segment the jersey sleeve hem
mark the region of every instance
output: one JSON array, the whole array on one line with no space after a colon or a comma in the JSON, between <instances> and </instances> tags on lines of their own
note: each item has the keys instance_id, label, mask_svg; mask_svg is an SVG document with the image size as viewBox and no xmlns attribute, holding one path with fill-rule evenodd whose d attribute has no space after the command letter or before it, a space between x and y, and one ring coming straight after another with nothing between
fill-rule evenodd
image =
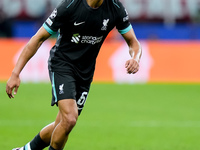
<instances>
[{"instance_id":1,"label":"jersey sleeve hem","mask_svg":"<svg viewBox=\"0 0 200 150\"><path fill-rule=\"evenodd\" d=\"M128 32L132 29L132 25L130 24L128 27L122 30L118 30L118 31L120 34L124 34Z\"/></svg>"},{"instance_id":2,"label":"jersey sleeve hem","mask_svg":"<svg viewBox=\"0 0 200 150\"><path fill-rule=\"evenodd\" d=\"M57 33L51 29L44 23L43 26L48 33L52 35L52 34Z\"/></svg>"}]
</instances>

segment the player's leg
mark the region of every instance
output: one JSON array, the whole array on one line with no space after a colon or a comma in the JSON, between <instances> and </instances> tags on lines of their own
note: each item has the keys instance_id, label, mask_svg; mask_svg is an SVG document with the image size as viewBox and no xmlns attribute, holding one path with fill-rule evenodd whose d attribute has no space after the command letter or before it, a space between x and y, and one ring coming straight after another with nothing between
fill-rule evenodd
<instances>
[{"instance_id":1,"label":"player's leg","mask_svg":"<svg viewBox=\"0 0 200 150\"><path fill-rule=\"evenodd\" d=\"M78 118L78 116L81 112L83 108L84 104L86 100L90 85L90 84L92 80L83 83L81 78L77 78L77 75L73 74L73 72L71 73L65 73L67 74L56 72L50 72L50 76L52 85L52 96L53 94L52 102L52 106L56 104L59 108L60 113L61 115L61 119L60 123L56 126L52 134L50 147L49 150L60 150L65 147L64 146L68 138L68 136L71 131L75 125Z\"/></svg>"},{"instance_id":2,"label":"player's leg","mask_svg":"<svg viewBox=\"0 0 200 150\"><path fill-rule=\"evenodd\" d=\"M50 145L51 136L54 129L57 125L60 122L61 118L60 112L58 112L58 114L56 118L55 122L53 122L48 125L41 130L39 134L38 134L28 143L23 147L21 148L24 150L30 150L28 149L35 150L41 150Z\"/></svg>"},{"instance_id":3,"label":"player's leg","mask_svg":"<svg viewBox=\"0 0 200 150\"><path fill-rule=\"evenodd\" d=\"M61 116L60 111L59 111L56 118L55 122L53 122L50 124L46 126L41 130L39 134L42 140L46 143L50 144L51 136L53 131L58 124L61 120Z\"/></svg>"},{"instance_id":4,"label":"player's leg","mask_svg":"<svg viewBox=\"0 0 200 150\"><path fill-rule=\"evenodd\" d=\"M49 150L61 150L63 149L68 138L68 136L71 131L75 125L77 121L78 117L78 111L76 101L73 99L64 99L66 100L62 100L58 101L58 105L62 120L61 118L61 120L57 126L55 128L52 134L51 138L51 142Z\"/></svg>"}]
</instances>

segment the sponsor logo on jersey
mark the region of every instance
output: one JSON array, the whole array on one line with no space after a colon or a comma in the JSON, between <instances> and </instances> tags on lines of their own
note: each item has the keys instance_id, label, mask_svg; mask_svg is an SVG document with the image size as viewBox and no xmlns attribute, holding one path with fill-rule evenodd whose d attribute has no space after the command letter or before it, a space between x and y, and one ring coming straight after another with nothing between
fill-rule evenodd
<instances>
[{"instance_id":1,"label":"sponsor logo on jersey","mask_svg":"<svg viewBox=\"0 0 200 150\"><path fill-rule=\"evenodd\" d=\"M103 22L103 27L100 29L104 31L107 30L107 26L108 26L109 19L104 19Z\"/></svg>"},{"instance_id":2,"label":"sponsor logo on jersey","mask_svg":"<svg viewBox=\"0 0 200 150\"><path fill-rule=\"evenodd\" d=\"M71 41L72 42L76 43L77 45L79 43L81 36L80 37L79 33L75 34L73 34Z\"/></svg>"},{"instance_id":3,"label":"sponsor logo on jersey","mask_svg":"<svg viewBox=\"0 0 200 150\"><path fill-rule=\"evenodd\" d=\"M85 43L94 45L101 42L103 38L103 36L98 37L92 36L82 36L78 34L80 33L75 33L77 34L73 34L71 41L72 42L76 43L77 44L80 42L84 44Z\"/></svg>"},{"instance_id":4,"label":"sponsor logo on jersey","mask_svg":"<svg viewBox=\"0 0 200 150\"><path fill-rule=\"evenodd\" d=\"M74 22L74 26L78 26L85 23L85 21L81 22L78 22L80 23Z\"/></svg>"},{"instance_id":5,"label":"sponsor logo on jersey","mask_svg":"<svg viewBox=\"0 0 200 150\"><path fill-rule=\"evenodd\" d=\"M64 84L61 84L59 87L59 94L64 94Z\"/></svg>"},{"instance_id":6,"label":"sponsor logo on jersey","mask_svg":"<svg viewBox=\"0 0 200 150\"><path fill-rule=\"evenodd\" d=\"M101 42L103 38L103 36L99 37L89 36L82 36L81 43L85 43L94 45Z\"/></svg>"}]
</instances>

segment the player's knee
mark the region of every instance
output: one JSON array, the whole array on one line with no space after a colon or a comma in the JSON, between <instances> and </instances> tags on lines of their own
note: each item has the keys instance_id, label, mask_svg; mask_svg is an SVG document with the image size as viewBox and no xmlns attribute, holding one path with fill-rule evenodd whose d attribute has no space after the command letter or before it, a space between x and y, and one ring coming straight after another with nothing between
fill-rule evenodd
<instances>
[{"instance_id":1,"label":"player's knee","mask_svg":"<svg viewBox=\"0 0 200 150\"><path fill-rule=\"evenodd\" d=\"M67 118L67 125L68 123L70 127L74 127L76 125L77 119L75 116L71 116Z\"/></svg>"},{"instance_id":2,"label":"player's knee","mask_svg":"<svg viewBox=\"0 0 200 150\"><path fill-rule=\"evenodd\" d=\"M75 115L65 115L63 119L62 120L62 124L66 131L66 132L70 132L76 124L77 120L77 116Z\"/></svg>"}]
</instances>

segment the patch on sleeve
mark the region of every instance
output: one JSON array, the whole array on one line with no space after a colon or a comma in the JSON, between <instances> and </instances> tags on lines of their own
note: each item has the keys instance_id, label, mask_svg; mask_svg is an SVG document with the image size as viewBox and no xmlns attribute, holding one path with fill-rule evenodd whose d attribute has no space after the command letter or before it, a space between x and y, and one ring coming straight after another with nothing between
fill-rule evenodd
<instances>
[{"instance_id":1,"label":"patch on sleeve","mask_svg":"<svg viewBox=\"0 0 200 150\"><path fill-rule=\"evenodd\" d=\"M49 17L46 21L46 23L50 26L54 23L52 21Z\"/></svg>"},{"instance_id":2,"label":"patch on sleeve","mask_svg":"<svg viewBox=\"0 0 200 150\"><path fill-rule=\"evenodd\" d=\"M57 9L53 9L55 10L51 13L50 18L53 19L57 16Z\"/></svg>"}]
</instances>

